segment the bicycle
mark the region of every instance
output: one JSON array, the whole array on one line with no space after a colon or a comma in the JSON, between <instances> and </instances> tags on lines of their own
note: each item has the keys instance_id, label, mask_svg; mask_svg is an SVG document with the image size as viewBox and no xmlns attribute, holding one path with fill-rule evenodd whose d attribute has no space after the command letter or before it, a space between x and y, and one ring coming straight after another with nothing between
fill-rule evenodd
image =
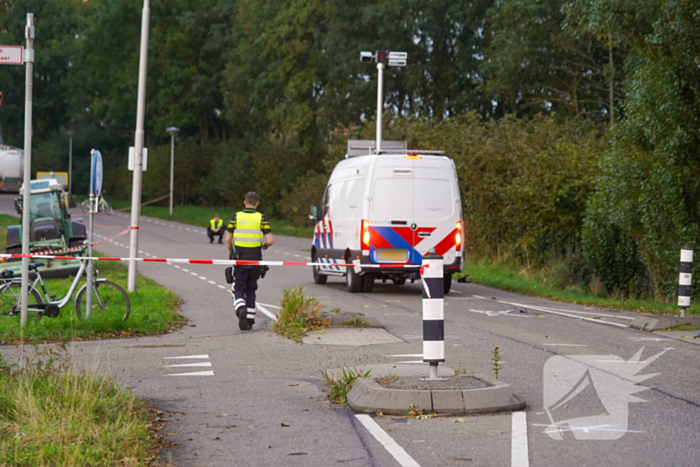
<instances>
[{"instance_id":1,"label":"bicycle","mask_svg":"<svg viewBox=\"0 0 700 467\"><path fill-rule=\"evenodd\" d=\"M28 293L28 314L36 315L36 323L44 316L53 318L58 316L61 309L69 303L82 277L87 271L87 263L84 259L66 295L59 300L55 300L56 295L49 295L42 278L39 270L45 263L35 262L30 264L29 269L35 272L33 282L30 281ZM130 314L130 300L127 294L121 286L105 279L96 277L99 271L95 270L93 277L93 310L103 316L114 316L126 321ZM12 271L3 271L0 275L0 314L8 316L20 315L21 309L21 279L15 276ZM79 319L83 320L83 312L86 308L87 290L87 282L77 292L75 300L75 310ZM41 293L37 288L38 283L41 288Z\"/></svg>"},{"instance_id":2,"label":"bicycle","mask_svg":"<svg viewBox=\"0 0 700 467\"><path fill-rule=\"evenodd\" d=\"M103 193L98 196L97 201L97 212L103 212L109 214L113 213L113 209L109 203L105 199ZM84 212L89 212L89 198L81 202L81 207Z\"/></svg>"}]
</instances>

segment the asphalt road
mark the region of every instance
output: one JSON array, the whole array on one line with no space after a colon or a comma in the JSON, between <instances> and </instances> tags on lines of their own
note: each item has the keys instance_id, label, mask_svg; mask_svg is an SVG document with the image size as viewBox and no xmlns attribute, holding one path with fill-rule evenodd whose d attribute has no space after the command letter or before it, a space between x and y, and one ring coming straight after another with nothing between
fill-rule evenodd
<instances>
[{"instance_id":1,"label":"asphalt road","mask_svg":"<svg viewBox=\"0 0 700 467\"><path fill-rule=\"evenodd\" d=\"M189 322L183 329L158 337L74 343L74 356L85 368L111 375L165 414L166 426L162 431L171 445L163 450L163 458L182 466L233 465L392 466L412 464L397 460L347 408L328 403L323 370L383 363L419 365L421 346L421 292L418 283L399 286L378 283L371 294L349 294L342 278L330 278L327 285L314 285L308 267L275 267L261 283L257 298L267 312L274 314L285 287L301 286L322 300L325 306L375 317L401 342L381 345L345 346L297 344L270 332L272 320L259 310L254 331L240 332L221 266L141 263L138 271L176 292L185 301L180 309ZM456 283L446 302L446 366L472 373L490 373L492 350L499 346L503 368L498 378L508 383L527 401L526 422L515 427L513 414L426 419L375 416L374 421L420 466L448 466L559 465L696 465L700 440L700 346L627 328L633 313L594 309L525 297L472 284ZM227 258L225 245L209 244L204 229L155 219L142 218L139 247L143 256L166 258ZM297 260L308 258L309 240L275 236L275 244L264 256L271 260ZM100 252L116 256L128 256L128 234L98 248ZM99 216L98 225L128 225L127 215ZM11 197L0 196L0 212L12 211ZM95 231L105 238L119 230L99 228ZM525 428L527 444L513 442ZM559 430L548 425L567 420Z\"/></svg>"}]
</instances>

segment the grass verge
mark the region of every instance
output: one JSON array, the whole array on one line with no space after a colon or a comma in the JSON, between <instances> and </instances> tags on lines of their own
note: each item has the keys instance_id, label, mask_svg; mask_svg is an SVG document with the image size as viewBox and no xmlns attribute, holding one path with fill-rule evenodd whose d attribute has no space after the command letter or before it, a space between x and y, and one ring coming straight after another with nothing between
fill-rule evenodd
<instances>
[{"instance_id":1,"label":"grass verge","mask_svg":"<svg viewBox=\"0 0 700 467\"><path fill-rule=\"evenodd\" d=\"M647 299L619 299L598 296L589 291L579 287L572 287L563 289L553 284L553 280L546 273L529 271L525 269L514 267L510 265L479 261L475 262L465 261L463 272L471 282L487 286L533 296L548 298L560 301L597 307L663 314L678 314L679 309L675 304ZM700 305L694 304L686 311L690 314L700 314Z\"/></svg>"},{"instance_id":2,"label":"grass verge","mask_svg":"<svg viewBox=\"0 0 700 467\"><path fill-rule=\"evenodd\" d=\"M173 211L173 216L169 216L169 207L163 206L148 205L141 208L141 215L148 216L189 224L205 229L215 214L219 214L222 219L226 222L230 219L235 212L242 209L233 206L225 207L174 206ZM311 239L313 236L313 227L298 226L287 220L279 219L270 219L270 222L273 234L283 235ZM129 207L130 203L122 201L115 201L109 200L114 209Z\"/></svg>"},{"instance_id":3,"label":"grass verge","mask_svg":"<svg viewBox=\"0 0 700 467\"><path fill-rule=\"evenodd\" d=\"M115 316L102 316L96 311L91 320L80 320L75 313L74 298L60 311L58 318L44 317L38 322L30 315L27 326L21 328L19 316L0 316L0 344L13 344L25 342L60 342L70 340L84 340L110 338L119 338L158 334L171 330L183 324L186 320L176 312L180 302L179 297L150 279L138 276L137 291L129 294L131 305L131 314L126 322ZM99 273L98 277L104 277L127 290L128 267L116 262L106 261L96 263L95 268ZM58 279L44 279L48 293L61 299L69 289L74 277ZM7 226L18 221L8 216L0 215L0 247L3 252ZM84 283L84 278L78 287Z\"/></svg>"},{"instance_id":4,"label":"grass verge","mask_svg":"<svg viewBox=\"0 0 700 467\"><path fill-rule=\"evenodd\" d=\"M10 365L0 356L0 415L0 464L5 465L118 465L122 466L146 465L153 461L159 449L159 437L152 421L155 417L144 403L112 382L109 378L72 371L70 357L63 346L36 348L36 356L30 359L20 346L20 365Z\"/></svg>"},{"instance_id":5,"label":"grass verge","mask_svg":"<svg viewBox=\"0 0 700 467\"><path fill-rule=\"evenodd\" d=\"M332 375L327 372L324 372L324 379L329 388L329 394L328 396L332 403L347 404L347 395L355 381L359 378L365 378L370 377L371 369L363 373L356 369L343 367L340 373L335 376Z\"/></svg>"},{"instance_id":6,"label":"grass verge","mask_svg":"<svg viewBox=\"0 0 700 467\"><path fill-rule=\"evenodd\" d=\"M303 288L300 286L296 288L285 288L283 291L283 297L277 321L273 325L273 331L288 338L301 342L306 332L327 326L328 322L319 317L318 314L322 307L319 301L314 297L305 297L303 293Z\"/></svg>"}]
</instances>

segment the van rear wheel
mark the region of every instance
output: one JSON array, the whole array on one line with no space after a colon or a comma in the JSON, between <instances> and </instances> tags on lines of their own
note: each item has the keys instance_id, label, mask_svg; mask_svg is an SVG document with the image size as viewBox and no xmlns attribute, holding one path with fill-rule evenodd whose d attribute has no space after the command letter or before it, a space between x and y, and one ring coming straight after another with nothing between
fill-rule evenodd
<instances>
[{"instance_id":1,"label":"van rear wheel","mask_svg":"<svg viewBox=\"0 0 700 467\"><path fill-rule=\"evenodd\" d=\"M354 271L354 267L348 267L346 275L346 282L347 290L352 293L357 293L362 291L363 287L364 278L360 276Z\"/></svg>"},{"instance_id":2,"label":"van rear wheel","mask_svg":"<svg viewBox=\"0 0 700 467\"><path fill-rule=\"evenodd\" d=\"M312 269L313 279L315 284L320 284L318 285L326 284L327 282L328 276L320 273L319 271L319 267L317 266L313 266ZM317 262L317 258L313 254L312 257L312 262Z\"/></svg>"},{"instance_id":3,"label":"van rear wheel","mask_svg":"<svg viewBox=\"0 0 700 467\"><path fill-rule=\"evenodd\" d=\"M449 293L451 289L452 279L452 275L453 274L449 273L443 276L443 294L446 294L445 295Z\"/></svg>"}]
</instances>

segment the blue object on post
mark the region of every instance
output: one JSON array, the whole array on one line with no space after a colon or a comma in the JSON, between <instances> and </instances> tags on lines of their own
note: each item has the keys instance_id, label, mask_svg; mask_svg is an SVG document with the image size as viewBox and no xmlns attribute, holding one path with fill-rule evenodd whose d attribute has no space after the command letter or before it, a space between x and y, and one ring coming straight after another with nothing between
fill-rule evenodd
<instances>
[{"instance_id":1,"label":"blue object on post","mask_svg":"<svg viewBox=\"0 0 700 467\"><path fill-rule=\"evenodd\" d=\"M103 166L101 154L99 150L94 150L92 167L91 182L91 188L92 192L95 196L99 196L101 192L102 185L103 179Z\"/></svg>"}]
</instances>

